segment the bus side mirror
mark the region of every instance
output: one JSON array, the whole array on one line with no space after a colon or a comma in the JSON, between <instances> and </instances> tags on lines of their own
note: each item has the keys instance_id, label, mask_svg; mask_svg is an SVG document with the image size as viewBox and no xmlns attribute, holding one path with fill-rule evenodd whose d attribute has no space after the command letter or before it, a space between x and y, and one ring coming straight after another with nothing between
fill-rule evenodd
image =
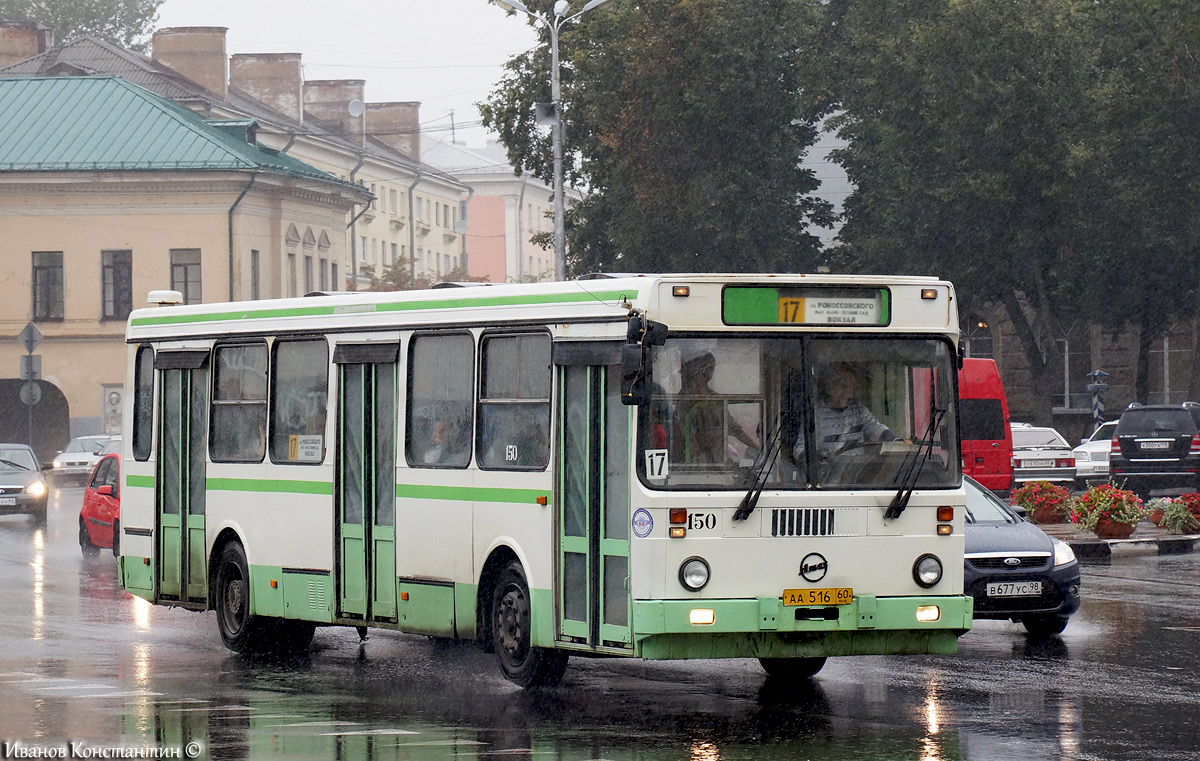
<instances>
[{"instance_id":1,"label":"bus side mirror","mask_svg":"<svg viewBox=\"0 0 1200 761\"><path fill-rule=\"evenodd\" d=\"M639 406L650 401L649 386L645 369L645 351L643 347L637 344L627 344L622 347L621 364L621 387L620 394L622 403L628 406Z\"/></svg>"}]
</instances>

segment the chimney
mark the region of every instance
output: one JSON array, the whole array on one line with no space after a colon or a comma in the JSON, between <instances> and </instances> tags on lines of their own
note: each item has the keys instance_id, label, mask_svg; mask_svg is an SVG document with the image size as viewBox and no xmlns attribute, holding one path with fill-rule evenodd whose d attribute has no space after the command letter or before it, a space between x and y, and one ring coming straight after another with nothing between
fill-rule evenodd
<instances>
[{"instance_id":1,"label":"chimney","mask_svg":"<svg viewBox=\"0 0 1200 761\"><path fill-rule=\"evenodd\" d=\"M53 29L33 22L0 22L0 68L23 61L45 52L53 46Z\"/></svg>"},{"instance_id":2,"label":"chimney","mask_svg":"<svg viewBox=\"0 0 1200 761\"><path fill-rule=\"evenodd\" d=\"M303 81L301 69L301 53L261 53L257 54L236 54L230 57L230 83L251 97L298 122L303 122Z\"/></svg>"},{"instance_id":3,"label":"chimney","mask_svg":"<svg viewBox=\"0 0 1200 761\"><path fill-rule=\"evenodd\" d=\"M228 64L226 53L226 27L181 27L160 29L152 35L152 60L161 63L198 84L222 101L227 98Z\"/></svg>"},{"instance_id":4,"label":"chimney","mask_svg":"<svg viewBox=\"0 0 1200 761\"><path fill-rule=\"evenodd\" d=\"M314 80L303 82L304 109L310 121L361 146L365 144L365 105L363 101L366 80Z\"/></svg>"},{"instance_id":5,"label":"chimney","mask_svg":"<svg viewBox=\"0 0 1200 761\"><path fill-rule=\"evenodd\" d=\"M368 134L383 142L399 153L414 161L420 161L419 101L404 102L372 103L367 105L367 119L366 130Z\"/></svg>"}]
</instances>

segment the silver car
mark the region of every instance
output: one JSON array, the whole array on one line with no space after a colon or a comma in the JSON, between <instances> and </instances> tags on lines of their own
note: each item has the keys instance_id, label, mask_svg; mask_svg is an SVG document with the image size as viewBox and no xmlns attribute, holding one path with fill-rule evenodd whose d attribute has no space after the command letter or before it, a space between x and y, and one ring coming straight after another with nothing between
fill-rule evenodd
<instances>
[{"instance_id":1,"label":"silver car","mask_svg":"<svg viewBox=\"0 0 1200 761\"><path fill-rule=\"evenodd\" d=\"M1023 423L1012 423L1014 482L1047 481L1069 488L1073 486L1076 478L1075 457L1068 442L1053 428L1034 426Z\"/></svg>"},{"instance_id":2,"label":"silver car","mask_svg":"<svg viewBox=\"0 0 1200 761\"><path fill-rule=\"evenodd\" d=\"M22 513L31 515L36 522L45 523L48 493L47 486L33 450L25 444L3 443L0 447L0 515L17 514Z\"/></svg>"},{"instance_id":3,"label":"silver car","mask_svg":"<svg viewBox=\"0 0 1200 761\"><path fill-rule=\"evenodd\" d=\"M105 446L112 439L111 435L87 435L72 439L64 449L55 456L52 465L52 474L55 481L60 483L66 480L77 480L81 482L87 478Z\"/></svg>"},{"instance_id":4,"label":"silver car","mask_svg":"<svg viewBox=\"0 0 1200 761\"><path fill-rule=\"evenodd\" d=\"M1110 473L1109 462L1111 443L1118 421L1106 421L1078 446L1073 449L1076 471L1076 487L1082 489L1093 483L1107 481Z\"/></svg>"}]
</instances>

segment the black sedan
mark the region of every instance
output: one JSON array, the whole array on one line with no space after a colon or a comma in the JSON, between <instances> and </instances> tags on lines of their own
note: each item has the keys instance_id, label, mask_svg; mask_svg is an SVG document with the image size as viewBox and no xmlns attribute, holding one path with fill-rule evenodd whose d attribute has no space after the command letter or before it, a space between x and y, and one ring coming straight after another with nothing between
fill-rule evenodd
<instances>
[{"instance_id":1,"label":"black sedan","mask_svg":"<svg viewBox=\"0 0 1200 761\"><path fill-rule=\"evenodd\" d=\"M1021 622L1030 634L1043 636L1061 633L1080 604L1080 569L1073 552L1067 544L1046 534L973 479L966 478L966 543L964 584L966 593L974 597L974 618L979 619L1007 619Z\"/></svg>"}]
</instances>

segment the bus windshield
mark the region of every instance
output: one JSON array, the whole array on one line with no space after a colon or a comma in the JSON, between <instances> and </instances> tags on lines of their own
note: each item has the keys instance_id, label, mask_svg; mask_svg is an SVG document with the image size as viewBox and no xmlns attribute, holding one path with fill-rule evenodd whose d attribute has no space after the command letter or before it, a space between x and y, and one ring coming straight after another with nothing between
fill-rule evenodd
<instances>
[{"instance_id":1,"label":"bus windshield","mask_svg":"<svg viewBox=\"0 0 1200 761\"><path fill-rule=\"evenodd\" d=\"M955 417L953 348L944 340L925 337L847 338L844 334L837 337L805 335L774 336L673 336L651 352L652 401L640 409L638 470L644 484L652 488L740 490L758 479L768 488L801 489L897 489L907 479L922 487L957 487L960 477L960 458Z\"/></svg>"}]
</instances>

